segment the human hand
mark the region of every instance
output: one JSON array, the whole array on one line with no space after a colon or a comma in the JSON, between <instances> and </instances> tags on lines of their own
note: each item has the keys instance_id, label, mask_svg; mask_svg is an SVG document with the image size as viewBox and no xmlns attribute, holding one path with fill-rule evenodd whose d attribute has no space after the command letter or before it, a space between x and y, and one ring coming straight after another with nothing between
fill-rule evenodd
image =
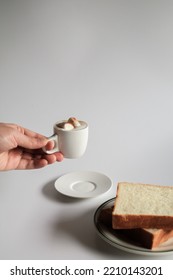
<instances>
[{"instance_id":1,"label":"human hand","mask_svg":"<svg viewBox=\"0 0 173 280\"><path fill-rule=\"evenodd\" d=\"M4 170L25 169L32 169L41 168L53 163L57 161L63 161L63 155L59 152L53 153L55 154L48 155L43 152L41 148L46 146L46 149L52 149L53 143L49 142L47 138L39 134L15 124L0 123L0 171Z\"/></svg>"}]
</instances>

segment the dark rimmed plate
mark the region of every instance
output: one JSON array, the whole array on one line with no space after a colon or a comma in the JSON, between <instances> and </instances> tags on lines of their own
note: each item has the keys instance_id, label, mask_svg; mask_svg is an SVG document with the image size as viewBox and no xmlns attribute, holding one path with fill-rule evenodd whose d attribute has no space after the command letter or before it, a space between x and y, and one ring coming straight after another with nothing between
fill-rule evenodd
<instances>
[{"instance_id":1,"label":"dark rimmed plate","mask_svg":"<svg viewBox=\"0 0 173 280\"><path fill-rule=\"evenodd\" d=\"M157 248L150 250L152 249L146 249L142 247L138 244L128 239L123 237L122 234L117 233L108 226L104 225L99 219L100 214L103 209L110 208L114 205L115 198L113 198L109 200L100 205L96 211L94 217L94 223L96 227L98 233L100 237L108 243L117 248L123 250L127 252L143 255L152 256L159 256L164 255L173 254L173 238L172 238L158 246Z\"/></svg>"}]
</instances>

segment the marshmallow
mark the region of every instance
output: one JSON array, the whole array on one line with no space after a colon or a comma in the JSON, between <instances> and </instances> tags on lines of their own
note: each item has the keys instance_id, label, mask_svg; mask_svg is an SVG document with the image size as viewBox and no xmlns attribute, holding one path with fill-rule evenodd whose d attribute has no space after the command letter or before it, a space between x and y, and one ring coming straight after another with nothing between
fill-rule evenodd
<instances>
[{"instance_id":1,"label":"marshmallow","mask_svg":"<svg viewBox=\"0 0 173 280\"><path fill-rule=\"evenodd\" d=\"M72 124L75 128L80 126L80 122L74 117L72 117L68 119L68 122Z\"/></svg>"},{"instance_id":2,"label":"marshmallow","mask_svg":"<svg viewBox=\"0 0 173 280\"><path fill-rule=\"evenodd\" d=\"M70 130L74 129L74 128L73 124L72 124L68 122L66 123L64 123L63 129L66 130Z\"/></svg>"}]
</instances>

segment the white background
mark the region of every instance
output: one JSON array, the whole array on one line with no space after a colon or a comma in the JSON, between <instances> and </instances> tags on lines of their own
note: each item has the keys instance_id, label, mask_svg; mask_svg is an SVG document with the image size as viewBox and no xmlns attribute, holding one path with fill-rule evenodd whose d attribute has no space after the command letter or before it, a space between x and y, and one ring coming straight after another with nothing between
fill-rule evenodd
<instances>
[{"instance_id":1,"label":"white background","mask_svg":"<svg viewBox=\"0 0 173 280\"><path fill-rule=\"evenodd\" d=\"M173 185L173 130L172 126L173 82L173 5L173 1L107 0L35 0L0 0L0 121L17 123L47 136L52 135L52 126L56 121L73 116L88 122L90 127L89 143L86 154L79 160L65 160L41 170L0 172L0 179L0 259L121 259L150 258L126 253L108 245L97 236L93 222L93 215L98 206L106 200L115 196L117 181L125 181L169 185ZM65 197L54 190L54 180L66 172L88 170L103 172L112 178L113 186L110 192L94 199L80 200ZM172 259L172 255L168 255L164 259Z\"/></svg>"}]
</instances>

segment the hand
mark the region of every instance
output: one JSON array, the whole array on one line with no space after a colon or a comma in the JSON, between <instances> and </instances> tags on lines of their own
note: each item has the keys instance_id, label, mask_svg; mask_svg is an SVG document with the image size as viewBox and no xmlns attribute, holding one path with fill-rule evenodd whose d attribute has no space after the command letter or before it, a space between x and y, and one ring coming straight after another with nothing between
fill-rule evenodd
<instances>
[{"instance_id":1,"label":"hand","mask_svg":"<svg viewBox=\"0 0 173 280\"><path fill-rule=\"evenodd\" d=\"M47 138L39 134L24 128L15 124L0 123L0 171L4 170L23 169L32 169L45 167L46 165L51 164L57 161L63 161L63 155L59 152L49 155L45 154L41 148L46 146L46 149L52 149L53 143L49 142Z\"/></svg>"}]
</instances>

